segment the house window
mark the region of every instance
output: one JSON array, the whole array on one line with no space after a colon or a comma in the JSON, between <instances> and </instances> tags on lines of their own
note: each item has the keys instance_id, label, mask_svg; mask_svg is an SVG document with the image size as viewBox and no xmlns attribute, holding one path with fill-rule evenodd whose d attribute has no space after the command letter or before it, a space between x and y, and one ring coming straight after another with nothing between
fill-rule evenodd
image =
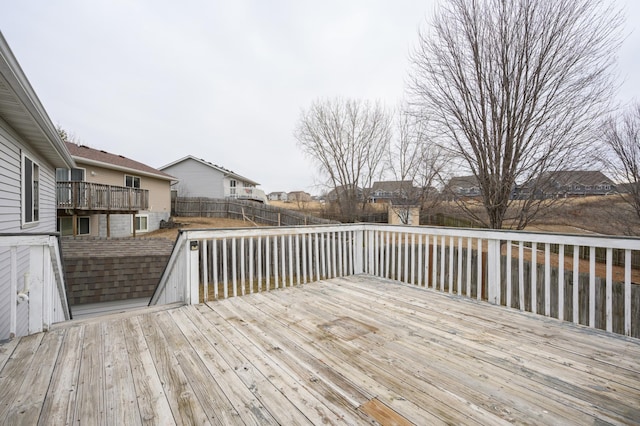
<instances>
[{"instance_id":1,"label":"house window","mask_svg":"<svg viewBox=\"0 0 640 426\"><path fill-rule=\"evenodd\" d=\"M57 231L63 236L73 235L73 217L59 217L57 225ZM77 217L77 235L90 235L90 219L87 215L87 217Z\"/></svg>"},{"instance_id":2,"label":"house window","mask_svg":"<svg viewBox=\"0 0 640 426\"><path fill-rule=\"evenodd\" d=\"M131 188L140 188L140 177L128 175L125 175L125 186Z\"/></svg>"},{"instance_id":3,"label":"house window","mask_svg":"<svg viewBox=\"0 0 640 426\"><path fill-rule=\"evenodd\" d=\"M69 181L80 182L85 181L85 169L74 168L70 169L58 168L56 170L56 182L65 181Z\"/></svg>"},{"instance_id":4,"label":"house window","mask_svg":"<svg viewBox=\"0 0 640 426\"><path fill-rule=\"evenodd\" d=\"M135 231L138 232L147 232L148 230L148 215L136 215L134 221Z\"/></svg>"},{"instance_id":5,"label":"house window","mask_svg":"<svg viewBox=\"0 0 640 426\"><path fill-rule=\"evenodd\" d=\"M22 179L23 185L22 189L23 195L22 199L23 215L23 224L31 224L39 221L39 165L26 156L23 156Z\"/></svg>"},{"instance_id":6,"label":"house window","mask_svg":"<svg viewBox=\"0 0 640 426\"><path fill-rule=\"evenodd\" d=\"M232 179L231 181L230 179L230 195L236 195L236 191L237 181Z\"/></svg>"}]
</instances>

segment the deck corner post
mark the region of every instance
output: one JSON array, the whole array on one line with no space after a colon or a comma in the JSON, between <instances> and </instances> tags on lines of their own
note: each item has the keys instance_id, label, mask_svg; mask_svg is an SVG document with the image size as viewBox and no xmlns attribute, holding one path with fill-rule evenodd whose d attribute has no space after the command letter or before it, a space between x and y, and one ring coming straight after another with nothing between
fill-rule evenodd
<instances>
[{"instance_id":1,"label":"deck corner post","mask_svg":"<svg viewBox=\"0 0 640 426\"><path fill-rule=\"evenodd\" d=\"M487 260L488 274L487 278L488 302L494 304L500 304L500 249L500 240L490 239L487 241L488 245Z\"/></svg>"},{"instance_id":2,"label":"deck corner post","mask_svg":"<svg viewBox=\"0 0 640 426\"><path fill-rule=\"evenodd\" d=\"M199 303L199 244L197 240L189 240L188 249L188 256L187 260L188 264L188 285L185 303L193 305Z\"/></svg>"},{"instance_id":3,"label":"deck corner post","mask_svg":"<svg viewBox=\"0 0 640 426\"><path fill-rule=\"evenodd\" d=\"M43 314L44 302L44 275L45 251L49 247L35 245L30 248L29 272L24 279L24 286L22 292L28 295L28 333L31 334L43 331L43 322L44 318Z\"/></svg>"}]
</instances>

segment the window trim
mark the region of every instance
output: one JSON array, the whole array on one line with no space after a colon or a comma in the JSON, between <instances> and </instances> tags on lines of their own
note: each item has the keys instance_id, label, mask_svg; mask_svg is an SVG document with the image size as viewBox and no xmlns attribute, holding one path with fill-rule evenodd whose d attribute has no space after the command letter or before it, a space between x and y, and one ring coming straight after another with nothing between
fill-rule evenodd
<instances>
[{"instance_id":1,"label":"window trim","mask_svg":"<svg viewBox=\"0 0 640 426\"><path fill-rule=\"evenodd\" d=\"M40 221L41 206L40 197L40 166L38 162L34 160L32 156L21 151L21 162L20 166L21 174L21 224L22 228L27 228L37 226ZM27 200L26 163L27 158L31 163L31 180L30 184L31 198L31 220L27 222ZM37 171L37 180L33 180L35 175L34 171ZM38 181L38 185L33 184Z\"/></svg>"},{"instance_id":2,"label":"window trim","mask_svg":"<svg viewBox=\"0 0 640 426\"><path fill-rule=\"evenodd\" d=\"M77 219L76 228L78 231L78 236L82 236L91 235L91 216L76 216L76 221ZM69 234L63 234L62 226L61 225L61 221L68 218L71 222L72 228L73 229L73 216L62 216L57 218L57 230L62 236L66 236L73 235L73 231ZM81 219L86 219L88 224L88 233L81 233L80 231L81 227L79 223Z\"/></svg>"},{"instance_id":3,"label":"window trim","mask_svg":"<svg viewBox=\"0 0 640 426\"><path fill-rule=\"evenodd\" d=\"M125 174L124 177L124 187L136 189L141 189L141 186L142 180L140 176L138 176L130 174ZM128 186L127 183L127 177L131 177L132 179L132 183L136 181L134 180L137 179L138 181L138 187L134 186Z\"/></svg>"},{"instance_id":4,"label":"window trim","mask_svg":"<svg viewBox=\"0 0 640 426\"><path fill-rule=\"evenodd\" d=\"M144 233L149 232L149 215L147 214L136 214L135 217L136 219L141 218L145 218L146 227L147 228L138 230L137 228L135 231L137 233ZM133 235L134 227L134 218L132 214L131 223L131 232Z\"/></svg>"}]
</instances>

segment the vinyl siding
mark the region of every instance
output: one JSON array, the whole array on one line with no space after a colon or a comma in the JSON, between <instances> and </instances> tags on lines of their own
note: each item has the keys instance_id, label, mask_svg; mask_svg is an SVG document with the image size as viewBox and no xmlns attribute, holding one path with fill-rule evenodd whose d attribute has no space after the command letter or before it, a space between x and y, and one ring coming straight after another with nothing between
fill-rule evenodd
<instances>
[{"instance_id":1,"label":"vinyl siding","mask_svg":"<svg viewBox=\"0 0 640 426\"><path fill-rule=\"evenodd\" d=\"M180 181L175 187L178 192L178 196L191 197L224 198L224 175L223 173L192 159L186 159L186 160L162 170L164 172L176 177Z\"/></svg>"}]
</instances>

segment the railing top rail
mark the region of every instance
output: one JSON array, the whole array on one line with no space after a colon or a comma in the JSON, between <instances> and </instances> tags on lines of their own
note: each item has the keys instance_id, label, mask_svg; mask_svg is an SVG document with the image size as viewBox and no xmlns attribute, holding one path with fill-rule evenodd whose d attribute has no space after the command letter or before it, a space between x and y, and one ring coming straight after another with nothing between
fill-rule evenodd
<instances>
[{"instance_id":1,"label":"railing top rail","mask_svg":"<svg viewBox=\"0 0 640 426\"><path fill-rule=\"evenodd\" d=\"M183 229L186 239L213 239L233 237L248 237L307 234L311 233L334 232L346 230L366 230L414 234L486 239L486 240L515 241L585 246L593 246L609 248L640 250L640 238L624 236L590 235L549 233L530 231L496 230L482 229L421 226L389 225L382 224L354 223L356 224L337 224L307 225L282 227L240 228L214 229Z\"/></svg>"}]
</instances>

